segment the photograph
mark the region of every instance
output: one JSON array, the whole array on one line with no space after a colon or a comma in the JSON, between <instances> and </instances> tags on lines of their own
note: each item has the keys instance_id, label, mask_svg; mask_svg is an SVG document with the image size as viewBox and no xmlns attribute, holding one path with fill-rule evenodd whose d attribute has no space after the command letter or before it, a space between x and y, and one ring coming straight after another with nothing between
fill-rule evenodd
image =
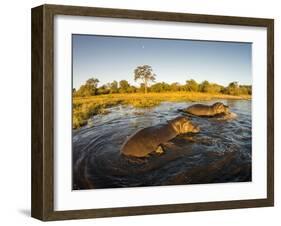
<instances>
[{"instance_id":1,"label":"photograph","mask_svg":"<svg viewBox=\"0 0 281 226\"><path fill-rule=\"evenodd\" d=\"M240 42L140 37L113 36L84 34L72 34L72 91L72 129L72 190L99 189L178 185L191 185L221 183L250 183L252 179L252 42Z\"/></svg>"}]
</instances>

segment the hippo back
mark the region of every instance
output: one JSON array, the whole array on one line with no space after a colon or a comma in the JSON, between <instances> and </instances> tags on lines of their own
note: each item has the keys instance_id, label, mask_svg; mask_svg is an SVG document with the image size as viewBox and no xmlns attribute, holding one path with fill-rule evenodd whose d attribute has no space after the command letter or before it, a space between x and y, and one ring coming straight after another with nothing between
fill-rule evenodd
<instances>
[{"instance_id":1,"label":"hippo back","mask_svg":"<svg viewBox=\"0 0 281 226\"><path fill-rule=\"evenodd\" d=\"M121 153L128 156L141 157L143 157L148 156L151 152L155 151L160 144L168 141L177 136L177 134L175 130L168 124L164 125L159 125L142 129L139 130L127 139L124 143L121 148Z\"/></svg>"},{"instance_id":2,"label":"hippo back","mask_svg":"<svg viewBox=\"0 0 281 226\"><path fill-rule=\"evenodd\" d=\"M213 111L212 107L211 107L207 105L199 104L195 104L191 106L184 110L186 112L190 114L196 115L199 116L208 116L213 115Z\"/></svg>"}]
</instances>

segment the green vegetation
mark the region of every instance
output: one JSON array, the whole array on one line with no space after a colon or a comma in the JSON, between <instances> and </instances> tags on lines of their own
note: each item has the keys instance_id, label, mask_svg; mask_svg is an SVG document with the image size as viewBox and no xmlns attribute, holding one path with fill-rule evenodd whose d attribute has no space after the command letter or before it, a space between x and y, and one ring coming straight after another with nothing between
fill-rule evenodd
<instances>
[{"instance_id":1,"label":"green vegetation","mask_svg":"<svg viewBox=\"0 0 281 226\"><path fill-rule=\"evenodd\" d=\"M73 95L76 96L84 97L87 96L91 96L99 94L98 90L103 88L101 86L99 89L97 88L99 81L99 80L95 78L91 78L87 80L85 84L80 87L78 91L77 92L74 88L73 93Z\"/></svg>"},{"instance_id":2,"label":"green vegetation","mask_svg":"<svg viewBox=\"0 0 281 226\"><path fill-rule=\"evenodd\" d=\"M98 87L98 79L94 78L87 80L85 84L80 87L77 91L73 88L73 97L83 97L99 95L111 94L122 93L120 94L129 93L147 93L151 92L155 93L170 92L198 92L216 94L225 94L238 96L241 95L252 95L252 87L248 85L240 85L236 82L232 82L226 87L215 83L211 83L208 81L203 81L202 83L198 83L192 79L186 81L186 84L182 85L178 83L174 83L170 84L163 82L159 82L155 83L149 87L145 87L145 83L141 83L139 88L129 84L129 82L125 80L121 80L120 82L114 81L105 85Z\"/></svg>"},{"instance_id":3,"label":"green vegetation","mask_svg":"<svg viewBox=\"0 0 281 226\"><path fill-rule=\"evenodd\" d=\"M238 82L233 82L225 87L221 85L207 81L203 81L202 83L197 83L194 79L187 80L185 84L174 83L170 84L163 82L159 82L155 83L155 74L152 72L152 68L148 65L144 65L142 66L138 66L134 71L134 81L141 80L142 82L139 87L135 87L125 80L111 82L101 86L98 86L99 80L95 78L88 79L78 90L73 89L73 128L75 129L87 124L89 118L94 115L101 114L107 114L108 112L107 108L120 104L133 106L137 108L150 107L157 105L164 101L168 101L172 102L179 101L198 101L216 99L251 99L252 87L245 85L239 85ZM154 82L154 84L149 86L149 82Z\"/></svg>"}]
</instances>

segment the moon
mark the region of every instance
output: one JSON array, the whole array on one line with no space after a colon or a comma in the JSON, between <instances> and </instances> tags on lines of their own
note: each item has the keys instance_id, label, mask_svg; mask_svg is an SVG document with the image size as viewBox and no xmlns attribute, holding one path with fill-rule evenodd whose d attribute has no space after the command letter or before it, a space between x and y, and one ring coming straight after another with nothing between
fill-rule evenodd
<instances>
[{"instance_id":1,"label":"moon","mask_svg":"<svg viewBox=\"0 0 281 226\"><path fill-rule=\"evenodd\" d=\"M142 47L143 50L145 48L143 44Z\"/></svg>"}]
</instances>

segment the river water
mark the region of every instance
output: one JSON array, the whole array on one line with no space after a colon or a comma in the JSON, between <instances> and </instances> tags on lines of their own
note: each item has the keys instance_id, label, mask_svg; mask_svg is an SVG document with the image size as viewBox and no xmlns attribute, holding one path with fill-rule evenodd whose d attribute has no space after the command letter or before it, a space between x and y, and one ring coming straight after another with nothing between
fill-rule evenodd
<instances>
[{"instance_id":1,"label":"river water","mask_svg":"<svg viewBox=\"0 0 281 226\"><path fill-rule=\"evenodd\" d=\"M144 159L134 159L126 157L120 154L120 147L127 137L139 129L163 123L185 113L177 111L195 103L190 102L164 102L155 107L146 109L137 109L130 106L116 106L109 109L110 113L106 115L98 115L93 117L88 125L80 129L73 131L72 157L73 161L73 189L89 189L127 187L193 184L236 182L251 181L252 138L251 125L251 100L219 100L230 107L230 110L238 115L236 119L227 121L208 118L190 117L193 123L199 125L201 131L197 134L186 134L178 136L164 145L165 154L156 154ZM196 103L213 104L215 100Z\"/></svg>"}]
</instances>

